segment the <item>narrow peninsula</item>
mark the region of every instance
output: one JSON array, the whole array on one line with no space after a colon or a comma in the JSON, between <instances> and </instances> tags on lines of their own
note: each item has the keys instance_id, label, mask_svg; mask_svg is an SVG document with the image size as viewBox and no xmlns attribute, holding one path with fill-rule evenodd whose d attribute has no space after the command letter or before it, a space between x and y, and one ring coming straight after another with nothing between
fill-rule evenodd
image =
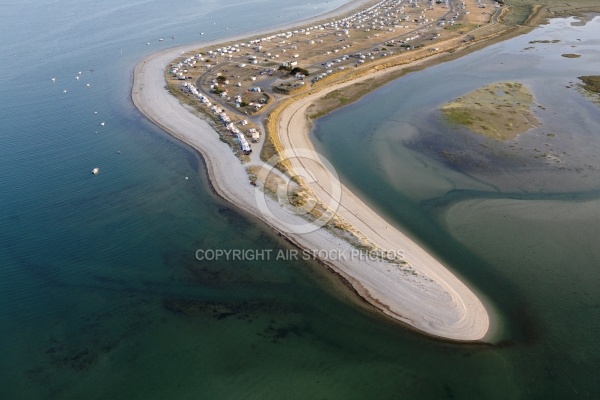
<instances>
[{"instance_id":1,"label":"narrow peninsula","mask_svg":"<svg viewBox=\"0 0 600 400\"><path fill-rule=\"evenodd\" d=\"M265 34L161 51L145 58L135 67L132 100L142 113L168 133L199 151L204 158L212 187L221 196L241 209L263 220L276 231L301 248L329 256L319 258L322 264L335 273L362 298L382 313L423 333L446 340L473 342L485 340L490 334L490 315L480 298L465 283L425 249L390 224L337 179L333 168L315 152L309 136L310 120L357 99L366 93L407 72L459 56L488 44L526 31L537 24L540 8L535 6L518 24L503 24L503 17L510 14L502 4L488 0L453 0L420 2L384 0L352 2L328 15Z\"/></svg>"}]
</instances>

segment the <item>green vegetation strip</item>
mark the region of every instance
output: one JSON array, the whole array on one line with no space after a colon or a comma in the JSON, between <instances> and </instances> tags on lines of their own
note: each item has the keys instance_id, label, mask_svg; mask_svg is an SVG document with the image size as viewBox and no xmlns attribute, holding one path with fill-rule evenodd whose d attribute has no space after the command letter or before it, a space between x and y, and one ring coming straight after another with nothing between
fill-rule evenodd
<instances>
[{"instance_id":1,"label":"green vegetation strip","mask_svg":"<svg viewBox=\"0 0 600 400\"><path fill-rule=\"evenodd\" d=\"M600 93L600 76L579 76L581 77L577 77L585 84L583 86L585 90L586 90L593 93Z\"/></svg>"}]
</instances>

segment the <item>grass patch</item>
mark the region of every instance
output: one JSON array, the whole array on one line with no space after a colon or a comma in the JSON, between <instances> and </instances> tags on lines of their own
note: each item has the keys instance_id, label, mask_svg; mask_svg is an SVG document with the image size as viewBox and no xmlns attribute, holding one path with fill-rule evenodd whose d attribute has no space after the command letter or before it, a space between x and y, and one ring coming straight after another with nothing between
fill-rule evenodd
<instances>
[{"instance_id":1,"label":"grass patch","mask_svg":"<svg viewBox=\"0 0 600 400\"><path fill-rule=\"evenodd\" d=\"M474 121L470 112L462 110L445 110L444 114L445 114L446 118L450 123L460 125L470 125L474 123Z\"/></svg>"},{"instance_id":2,"label":"grass patch","mask_svg":"<svg viewBox=\"0 0 600 400\"><path fill-rule=\"evenodd\" d=\"M529 17L532 13L533 9L533 5L527 4L509 4L510 12L503 16L502 22L509 26L514 25L522 25Z\"/></svg>"},{"instance_id":3,"label":"grass patch","mask_svg":"<svg viewBox=\"0 0 600 400\"><path fill-rule=\"evenodd\" d=\"M600 93L600 76L582 76L578 77L583 83L583 88L588 91L594 93Z\"/></svg>"}]
</instances>

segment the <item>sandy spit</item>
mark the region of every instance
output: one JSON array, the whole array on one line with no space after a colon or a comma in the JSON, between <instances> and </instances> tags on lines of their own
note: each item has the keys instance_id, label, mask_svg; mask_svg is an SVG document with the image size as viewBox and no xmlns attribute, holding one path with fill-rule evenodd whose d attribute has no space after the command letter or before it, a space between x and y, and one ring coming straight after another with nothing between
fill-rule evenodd
<instances>
[{"instance_id":1,"label":"sandy spit","mask_svg":"<svg viewBox=\"0 0 600 400\"><path fill-rule=\"evenodd\" d=\"M420 246L388 223L346 187L341 186L342 196L338 213L381 249L402 252L410 270L378 259L352 256L353 247L323 228L303 234L288 234L288 225L301 225L307 223L300 217L288 212L267 197L266 201L272 215L266 215L260 211L257 199L266 197L250 184L245 168L228 145L220 141L218 135L206 121L192 113L165 89L164 66L180 55L182 50L189 51L209 45L205 44L167 49L150 55L140 61L134 69L132 99L136 107L149 119L168 133L201 153L205 160L210 181L218 194L236 206L258 217L302 248L345 255L337 259L322 260L326 265L345 279L361 297L385 314L422 332L439 338L461 341L481 341L490 329L490 317L481 300L454 274ZM314 149L307 134L309 129L305 114L307 108L314 99L338 87L333 86L324 91L295 102L283 112L279 122L281 139L286 149ZM325 203L330 195L328 187L322 187L319 183L330 178L322 168L313 168L311 172L317 180L310 186ZM311 168L311 162L304 165L302 159L293 160L295 168ZM350 10L345 8L339 13Z\"/></svg>"}]
</instances>

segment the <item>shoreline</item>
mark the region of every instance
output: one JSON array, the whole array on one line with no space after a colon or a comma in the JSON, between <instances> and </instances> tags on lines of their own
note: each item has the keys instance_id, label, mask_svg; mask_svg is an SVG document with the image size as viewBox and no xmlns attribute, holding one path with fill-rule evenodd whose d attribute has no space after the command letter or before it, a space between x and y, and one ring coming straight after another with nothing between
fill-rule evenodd
<instances>
[{"instance_id":1,"label":"shoreline","mask_svg":"<svg viewBox=\"0 0 600 400\"><path fill-rule=\"evenodd\" d=\"M407 325L411 328L435 338L454 342L479 343L495 333L489 327L494 325L481 299L447 268L403 233L391 226L350 190L342 186L342 201L337 213L381 249L402 249L409 264L414 267L415 275L407 278L407 272L390 268L390 263L379 260L352 260L345 262L318 260L332 271L361 298L384 314ZM210 183L217 194L224 199L265 222L288 241L303 249L337 249L349 246L348 242L324 229L304 234L285 234L284 223L297 224L302 217L290 215L274 201L266 200L277 215L275 220L262 215L256 204L256 188L249 183L245 167L226 144L220 141L213 128L203 119L193 114L164 88L165 82L163 65L167 65L181 53L181 46L151 54L136 64L131 98L135 105L145 116L172 136L190 146L200 153L206 166ZM285 148L294 152L298 149L315 149L307 135L310 127L305 111L312 101L334 90L377 76L384 77L395 71L442 61L447 57L430 57L411 63L368 73L356 79L329 87L291 102L282 112L277 120L279 136ZM319 184L324 172L312 170L317 178L311 188L320 200L333 196ZM356 9L356 1L335 10ZM295 158L295 168L311 168ZM187 52L209 44L187 46ZM327 17L322 15L312 19L320 21ZM226 38L217 42L223 43L236 38ZM482 44L491 44L497 40L493 39ZM360 1L358 7L370 1ZM307 21L299 21L294 27Z\"/></svg>"}]
</instances>

